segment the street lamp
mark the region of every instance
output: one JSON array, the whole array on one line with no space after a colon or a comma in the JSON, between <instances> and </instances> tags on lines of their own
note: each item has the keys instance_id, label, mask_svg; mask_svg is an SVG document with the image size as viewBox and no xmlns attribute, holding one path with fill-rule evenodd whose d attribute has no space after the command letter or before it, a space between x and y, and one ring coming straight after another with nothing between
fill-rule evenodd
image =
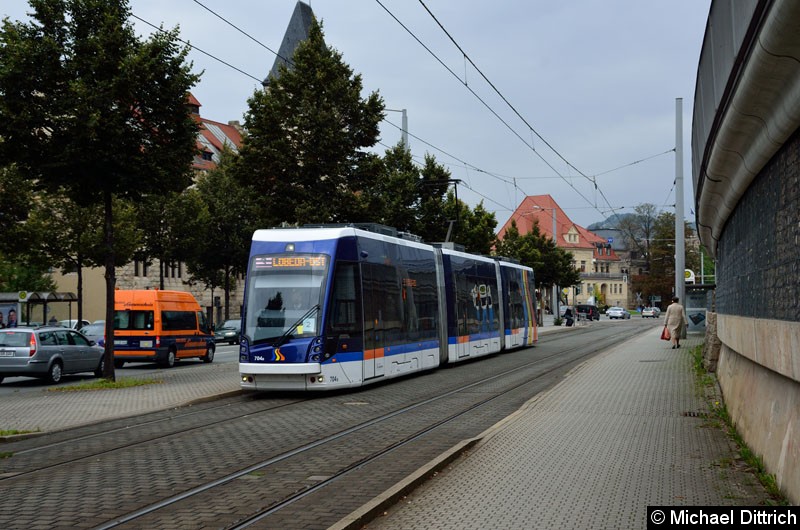
<instances>
[{"instance_id":1,"label":"street lamp","mask_svg":"<svg viewBox=\"0 0 800 530\"><path fill-rule=\"evenodd\" d=\"M409 151L410 149L408 141L408 132L407 109L384 109L385 111L398 112L402 113L402 126L401 130L402 134L401 137L401 141L406 151Z\"/></svg>"}]
</instances>

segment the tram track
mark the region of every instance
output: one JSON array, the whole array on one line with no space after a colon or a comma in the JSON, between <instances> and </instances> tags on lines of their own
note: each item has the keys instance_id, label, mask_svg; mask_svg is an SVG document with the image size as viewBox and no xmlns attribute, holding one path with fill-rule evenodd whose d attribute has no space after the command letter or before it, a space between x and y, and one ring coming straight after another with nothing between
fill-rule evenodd
<instances>
[{"instance_id":1,"label":"tram track","mask_svg":"<svg viewBox=\"0 0 800 530\"><path fill-rule=\"evenodd\" d=\"M91 501L78 500L75 509L96 528L133 528L176 527L189 521L201 525L199 512L211 527L238 528L271 526L274 519L291 520L303 504L335 503L338 489L352 488L360 481L382 479L383 470L375 472L376 462L402 460L395 455L404 453L427 459L455 444L439 432L470 421L463 418L490 414L482 411L514 392L586 358L626 337L621 332L612 338L590 341L592 348L579 345L558 348L560 334L545 335L538 349L510 352L353 391L293 399L266 397L238 400L221 405L135 422L121 428L117 423L105 433L81 434L70 439L106 448L62 458L57 466L32 466L22 474L0 474L0 482L9 495L36 490L42 498L53 498L59 488L53 484L79 484ZM28 449L22 456L31 462L49 451L67 451L69 439ZM109 447L120 434L140 436L124 445ZM190 428L173 429L169 420L182 421L197 418ZM410 403L406 394L388 401L387 397L404 393L403 386L419 398ZM589 327L567 334L574 339L592 331ZM141 429L161 429L160 433L133 434ZM474 371L492 369L492 375L477 377ZM446 381L451 388L435 390L435 386ZM269 407L258 407L261 398L269 401ZM386 487L378 480L375 494ZM207 415L226 416L208 421ZM399 468L391 473L409 473Z\"/></svg>"},{"instance_id":2,"label":"tram track","mask_svg":"<svg viewBox=\"0 0 800 530\"><path fill-rule=\"evenodd\" d=\"M97 528L103 530L118 527L168 508L174 504L185 501L194 496L208 493L217 488L225 487L238 479L255 472L267 472L268 467L278 465L286 460L379 424L457 394L466 392L525 369L586 348L579 346L561 350L512 369L483 378L463 387L443 393L391 412L325 438L318 440L274 458L269 459L227 476L119 518ZM304 499L322 492L347 476L366 467L423 438L435 430L460 419L476 410L566 366L578 363L606 348L608 344L602 344L579 356L558 363L545 372L523 380L496 393L491 394L470 405L426 426L383 448L350 463L326 478L309 487L276 501L241 520L225 526L228 529L242 529L256 526L266 519ZM148 520L142 527L154 524L155 520Z\"/></svg>"}]
</instances>

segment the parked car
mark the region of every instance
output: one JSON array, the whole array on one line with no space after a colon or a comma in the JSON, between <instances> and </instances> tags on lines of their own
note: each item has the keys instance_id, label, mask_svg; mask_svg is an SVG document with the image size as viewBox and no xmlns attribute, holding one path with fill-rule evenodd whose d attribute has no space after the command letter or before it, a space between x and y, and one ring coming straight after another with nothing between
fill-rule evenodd
<instances>
[{"instance_id":1,"label":"parked car","mask_svg":"<svg viewBox=\"0 0 800 530\"><path fill-rule=\"evenodd\" d=\"M579 304L575 306L576 313L579 315L584 313L586 320L599 320L599 311L595 305L587 304Z\"/></svg>"},{"instance_id":2,"label":"parked car","mask_svg":"<svg viewBox=\"0 0 800 530\"><path fill-rule=\"evenodd\" d=\"M78 331L56 326L47 326L38 328L12 328L0 329L0 383L6 377L17 376L36 377L44 379L51 383L59 383L65 374L93 372L96 377L101 377L103 373L103 348L93 344Z\"/></svg>"},{"instance_id":3,"label":"parked car","mask_svg":"<svg viewBox=\"0 0 800 530\"><path fill-rule=\"evenodd\" d=\"M79 331L91 341L93 341L100 346L104 346L105 342L105 325L104 321L96 321L96 322L85 326Z\"/></svg>"},{"instance_id":4,"label":"parked car","mask_svg":"<svg viewBox=\"0 0 800 530\"><path fill-rule=\"evenodd\" d=\"M240 339L241 329L241 321L237 319L238 320L228 320L216 329L214 337L215 343L227 342L229 344L238 344Z\"/></svg>"},{"instance_id":5,"label":"parked car","mask_svg":"<svg viewBox=\"0 0 800 530\"><path fill-rule=\"evenodd\" d=\"M657 308L651 307L647 307L642 309L641 313L641 317L644 318L658 318L660 314L660 310L657 310Z\"/></svg>"},{"instance_id":6,"label":"parked car","mask_svg":"<svg viewBox=\"0 0 800 530\"><path fill-rule=\"evenodd\" d=\"M87 320L82 320L73 319L69 320L62 320L57 323L62 327L79 330L85 326L91 323Z\"/></svg>"},{"instance_id":7,"label":"parked car","mask_svg":"<svg viewBox=\"0 0 800 530\"><path fill-rule=\"evenodd\" d=\"M611 319L630 319L630 313L624 308L615 306L613 307L609 307L606 311L606 315Z\"/></svg>"}]
</instances>

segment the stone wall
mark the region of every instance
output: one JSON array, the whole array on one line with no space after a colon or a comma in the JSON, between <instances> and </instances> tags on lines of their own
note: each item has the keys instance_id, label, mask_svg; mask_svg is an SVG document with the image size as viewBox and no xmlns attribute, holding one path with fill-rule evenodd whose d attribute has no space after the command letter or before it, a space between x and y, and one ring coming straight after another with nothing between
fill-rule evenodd
<instances>
[{"instance_id":1,"label":"stone wall","mask_svg":"<svg viewBox=\"0 0 800 530\"><path fill-rule=\"evenodd\" d=\"M794 504L800 503L800 136L796 131L758 175L739 202L728 221L718 244L716 304L716 323L720 346L717 374L731 418L747 443L763 460L768 471L775 474L779 486Z\"/></svg>"}]
</instances>

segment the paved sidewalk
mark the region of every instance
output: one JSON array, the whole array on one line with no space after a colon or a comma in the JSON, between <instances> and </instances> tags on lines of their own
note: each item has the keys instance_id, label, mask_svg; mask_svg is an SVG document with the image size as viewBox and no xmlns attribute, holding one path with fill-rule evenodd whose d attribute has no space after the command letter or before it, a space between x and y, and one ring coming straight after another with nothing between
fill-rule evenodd
<instances>
[{"instance_id":1,"label":"paved sidewalk","mask_svg":"<svg viewBox=\"0 0 800 530\"><path fill-rule=\"evenodd\" d=\"M763 504L768 495L752 474L746 471L736 457L732 443L710 418L703 417L708 411L706 394L716 390L697 387L688 348L702 343L702 335L690 336L677 351L658 338L657 330L652 330L578 366L559 385L529 401L523 408L481 435L481 441L447 466L435 462L338 523L332 528L362 528L366 521L368 529L603 528L645 528L647 505L729 505L750 506ZM402 493L417 484L422 484L407 497ZM451 455L442 455L438 462L447 462ZM435 478L424 480L438 469Z\"/></svg>"},{"instance_id":2,"label":"paved sidewalk","mask_svg":"<svg viewBox=\"0 0 800 530\"><path fill-rule=\"evenodd\" d=\"M211 397L240 392L237 362L206 364L199 366L180 366L141 376L131 375L126 376L157 380L161 383L121 389L88 391L67 391L68 385L43 386L41 391L21 393L17 396L0 398L0 430L54 431L109 420L168 409Z\"/></svg>"}]
</instances>

